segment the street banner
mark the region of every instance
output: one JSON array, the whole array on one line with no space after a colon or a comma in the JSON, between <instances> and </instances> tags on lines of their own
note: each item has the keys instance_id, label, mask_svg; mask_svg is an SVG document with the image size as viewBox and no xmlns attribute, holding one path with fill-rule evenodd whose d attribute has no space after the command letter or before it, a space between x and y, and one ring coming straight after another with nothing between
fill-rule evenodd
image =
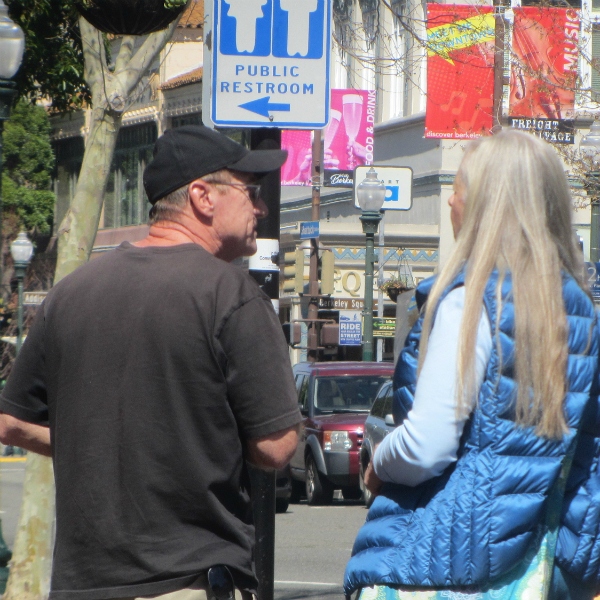
<instances>
[{"instance_id":1,"label":"street banner","mask_svg":"<svg viewBox=\"0 0 600 600\"><path fill-rule=\"evenodd\" d=\"M370 165L373 161L373 151L376 92L372 91L349 89L332 89L331 102L330 121L323 134L324 148L323 165L325 186L353 188L353 171L357 166ZM288 151L288 159L282 168L281 184L291 186L311 186L312 144L312 131L284 130L282 134L282 148Z\"/></svg>"},{"instance_id":2,"label":"street banner","mask_svg":"<svg viewBox=\"0 0 600 600\"><path fill-rule=\"evenodd\" d=\"M489 133L492 127L492 110L493 106L495 21L492 6L453 5L432 3L427 5L428 14L427 19L427 102L425 126L425 138L466 139L475 138Z\"/></svg>"},{"instance_id":3,"label":"street banner","mask_svg":"<svg viewBox=\"0 0 600 600\"><path fill-rule=\"evenodd\" d=\"M510 85L509 116L520 119L520 125L529 117L531 125L530 131L550 141L562 143L573 143L573 136L557 136L556 132L572 130L572 123L567 123L574 118L575 88L578 62L579 10L571 8L541 7L514 7L514 20L512 44L512 63Z\"/></svg>"},{"instance_id":4,"label":"street banner","mask_svg":"<svg viewBox=\"0 0 600 600\"><path fill-rule=\"evenodd\" d=\"M345 89L333 89L331 98L330 124L324 129L324 185L330 187L342 187L353 188L354 169L359 166L369 165L373 164L374 126L376 103L376 91Z\"/></svg>"}]
</instances>

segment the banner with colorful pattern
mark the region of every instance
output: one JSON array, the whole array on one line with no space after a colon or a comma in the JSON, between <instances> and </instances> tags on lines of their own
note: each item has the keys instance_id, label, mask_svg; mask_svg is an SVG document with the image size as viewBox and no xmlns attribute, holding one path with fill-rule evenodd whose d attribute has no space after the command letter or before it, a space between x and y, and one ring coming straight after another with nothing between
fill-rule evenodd
<instances>
[{"instance_id":1,"label":"banner with colorful pattern","mask_svg":"<svg viewBox=\"0 0 600 600\"><path fill-rule=\"evenodd\" d=\"M511 55L511 75L509 113L510 117L541 119L553 121L569 120L574 118L575 89L578 63L578 43L580 24L579 10L571 8L541 7L514 7L514 20Z\"/></svg>"},{"instance_id":2,"label":"banner with colorful pattern","mask_svg":"<svg viewBox=\"0 0 600 600\"><path fill-rule=\"evenodd\" d=\"M425 125L425 138L466 139L488 134L492 127L492 116L494 81L494 57L495 21L491 6L450 5L433 3L427 5L428 14L427 19L427 107Z\"/></svg>"}]
</instances>

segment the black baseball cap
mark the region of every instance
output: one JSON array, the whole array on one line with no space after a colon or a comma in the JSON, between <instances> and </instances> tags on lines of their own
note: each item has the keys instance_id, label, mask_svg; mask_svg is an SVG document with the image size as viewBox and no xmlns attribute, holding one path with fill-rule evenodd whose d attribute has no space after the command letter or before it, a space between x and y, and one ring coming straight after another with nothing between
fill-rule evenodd
<instances>
[{"instance_id":1,"label":"black baseball cap","mask_svg":"<svg viewBox=\"0 0 600 600\"><path fill-rule=\"evenodd\" d=\"M145 169L143 179L144 185L149 201L153 204L170 193L203 176L225 168L246 173L253 173L260 177L281 167L287 158L287 152L279 149L265 150L249 150L226 136L205 126L188 125L166 131L156 142L152 160Z\"/></svg>"}]
</instances>

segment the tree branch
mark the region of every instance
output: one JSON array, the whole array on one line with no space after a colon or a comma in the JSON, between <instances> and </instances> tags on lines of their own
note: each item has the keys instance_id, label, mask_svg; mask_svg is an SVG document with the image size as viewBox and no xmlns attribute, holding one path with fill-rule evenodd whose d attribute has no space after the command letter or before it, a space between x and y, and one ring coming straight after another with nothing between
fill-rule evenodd
<instances>
[{"instance_id":1,"label":"tree branch","mask_svg":"<svg viewBox=\"0 0 600 600\"><path fill-rule=\"evenodd\" d=\"M139 49L135 53L127 66L126 72L127 74L123 81L127 96L129 96L139 81L139 77L138 72L146 72L149 68L157 56L171 38L179 21L178 17L166 29L150 34Z\"/></svg>"}]
</instances>

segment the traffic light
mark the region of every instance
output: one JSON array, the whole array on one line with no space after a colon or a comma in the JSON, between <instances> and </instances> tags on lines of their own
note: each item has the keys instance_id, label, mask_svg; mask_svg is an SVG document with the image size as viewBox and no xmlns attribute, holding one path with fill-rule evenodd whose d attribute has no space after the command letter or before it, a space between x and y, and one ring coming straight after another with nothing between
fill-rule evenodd
<instances>
[{"instance_id":1,"label":"traffic light","mask_svg":"<svg viewBox=\"0 0 600 600\"><path fill-rule=\"evenodd\" d=\"M301 324L298 322L289 323L291 322L286 322L282 324L283 332L286 340L289 345L293 346L300 343L301 339Z\"/></svg>"},{"instance_id":2,"label":"traffic light","mask_svg":"<svg viewBox=\"0 0 600 600\"><path fill-rule=\"evenodd\" d=\"M339 323L325 323L321 326L320 337L320 344L326 347L330 347L339 345Z\"/></svg>"},{"instance_id":3,"label":"traffic light","mask_svg":"<svg viewBox=\"0 0 600 600\"><path fill-rule=\"evenodd\" d=\"M291 293L289 292L302 293L304 290L304 252L299 249L294 252L287 252L284 254L283 277L283 292Z\"/></svg>"},{"instance_id":4,"label":"traffic light","mask_svg":"<svg viewBox=\"0 0 600 600\"><path fill-rule=\"evenodd\" d=\"M334 294L334 256L332 250L323 250L320 260L321 271L320 275L321 283L321 294Z\"/></svg>"}]
</instances>

